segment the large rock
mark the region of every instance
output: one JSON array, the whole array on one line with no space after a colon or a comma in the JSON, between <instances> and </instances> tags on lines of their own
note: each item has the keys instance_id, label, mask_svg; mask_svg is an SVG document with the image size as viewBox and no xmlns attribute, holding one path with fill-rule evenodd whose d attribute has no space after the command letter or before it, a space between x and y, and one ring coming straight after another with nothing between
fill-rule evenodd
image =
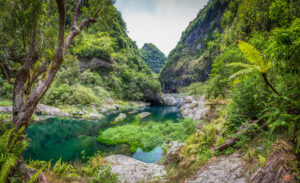
<instances>
[{"instance_id":1,"label":"large rock","mask_svg":"<svg viewBox=\"0 0 300 183\"><path fill-rule=\"evenodd\" d=\"M100 111L102 112L100 113L105 113L111 111L115 111L119 110L120 106L116 104L108 105L104 104L106 105L102 105Z\"/></svg>"},{"instance_id":2,"label":"large rock","mask_svg":"<svg viewBox=\"0 0 300 183\"><path fill-rule=\"evenodd\" d=\"M151 113L147 112L143 112L139 114L138 113L138 117L142 119L147 117L151 115Z\"/></svg>"},{"instance_id":3,"label":"large rock","mask_svg":"<svg viewBox=\"0 0 300 183\"><path fill-rule=\"evenodd\" d=\"M242 159L239 154L234 154L228 157L223 157L215 158L211 163L206 166L202 167L196 174L196 175L186 182L188 183L245 183L249 182L249 177L247 172L245 168L244 167L245 163Z\"/></svg>"},{"instance_id":4,"label":"large rock","mask_svg":"<svg viewBox=\"0 0 300 183\"><path fill-rule=\"evenodd\" d=\"M189 96L185 98L183 102L180 106L179 108L182 114L186 117L191 118L194 120L199 120L203 118L207 113L209 109L205 105L205 101L204 97L200 98L196 98L191 96Z\"/></svg>"},{"instance_id":5,"label":"large rock","mask_svg":"<svg viewBox=\"0 0 300 183\"><path fill-rule=\"evenodd\" d=\"M70 114L62 111L58 108L49 106L42 104L38 104L36 109L35 112L35 113L40 114L47 115L62 116L71 116Z\"/></svg>"},{"instance_id":6,"label":"large rock","mask_svg":"<svg viewBox=\"0 0 300 183\"><path fill-rule=\"evenodd\" d=\"M124 183L133 183L148 182L152 182L156 180L162 179L166 174L166 172L164 166L159 165L151 163L145 163L126 156L120 155L112 155L107 157L104 159L112 163L111 164L112 172L116 173L119 177L119 182Z\"/></svg>"},{"instance_id":7,"label":"large rock","mask_svg":"<svg viewBox=\"0 0 300 183\"><path fill-rule=\"evenodd\" d=\"M181 148L186 144L182 143L179 143L176 141L174 141L170 143L169 146L170 147L168 152L167 153L164 161L164 165L167 165L176 164L181 160L180 153Z\"/></svg>"},{"instance_id":8,"label":"large rock","mask_svg":"<svg viewBox=\"0 0 300 183\"><path fill-rule=\"evenodd\" d=\"M0 106L0 113L12 113L12 107L10 106Z\"/></svg>"},{"instance_id":9,"label":"large rock","mask_svg":"<svg viewBox=\"0 0 300 183\"><path fill-rule=\"evenodd\" d=\"M272 147L267 161L265 166L257 170L251 177L251 182L254 183L292 183L296 182L297 163L297 159L294 153L293 145L292 145L287 142L283 140L279 140L274 143Z\"/></svg>"},{"instance_id":10,"label":"large rock","mask_svg":"<svg viewBox=\"0 0 300 183\"><path fill-rule=\"evenodd\" d=\"M122 113L120 113L116 118L114 121L118 121L116 122L124 120L127 116L126 114Z\"/></svg>"}]
</instances>

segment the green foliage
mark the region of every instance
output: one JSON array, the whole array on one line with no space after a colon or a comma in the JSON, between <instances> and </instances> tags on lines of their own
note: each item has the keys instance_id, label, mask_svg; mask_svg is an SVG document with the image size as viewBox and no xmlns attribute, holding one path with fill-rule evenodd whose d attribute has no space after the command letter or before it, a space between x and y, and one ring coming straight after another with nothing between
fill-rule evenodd
<instances>
[{"instance_id":1,"label":"green foliage","mask_svg":"<svg viewBox=\"0 0 300 183\"><path fill-rule=\"evenodd\" d=\"M254 47L248 43L241 41L240 40L239 46L240 50L244 53L247 59L251 64L247 64L239 62L235 62L227 65L229 66L240 67L245 68L233 74L230 78L232 79L238 76L245 74L253 73L255 71L260 73L263 74L267 73L267 72L271 67L271 61L267 60L264 59L262 53L261 53Z\"/></svg>"},{"instance_id":2,"label":"green foliage","mask_svg":"<svg viewBox=\"0 0 300 183\"><path fill-rule=\"evenodd\" d=\"M1 98L11 98L13 93L13 85L8 83L9 82L1 80L1 77L0 80L0 94Z\"/></svg>"},{"instance_id":3,"label":"green foliage","mask_svg":"<svg viewBox=\"0 0 300 183\"><path fill-rule=\"evenodd\" d=\"M141 53L142 59L155 73L159 73L161 68L162 68L166 60L166 56L154 45L150 43L145 43L143 47L142 47L140 51Z\"/></svg>"},{"instance_id":4,"label":"green foliage","mask_svg":"<svg viewBox=\"0 0 300 183\"><path fill-rule=\"evenodd\" d=\"M25 150L29 143L24 134L23 133L24 128L22 128L17 132L15 132L14 128L7 131L2 135L0 137L0 182L5 182L10 178L14 176L13 172L22 153Z\"/></svg>"},{"instance_id":5,"label":"green foliage","mask_svg":"<svg viewBox=\"0 0 300 183\"><path fill-rule=\"evenodd\" d=\"M101 86L102 82L101 76L96 73L92 72L91 72L88 70L86 70L86 71L82 73L79 77L79 83L82 85L89 87Z\"/></svg>"},{"instance_id":6,"label":"green foliage","mask_svg":"<svg viewBox=\"0 0 300 183\"><path fill-rule=\"evenodd\" d=\"M114 173L111 171L111 167L108 165L100 168L99 168L97 172L93 174L92 178L89 179L89 182L92 183L100 183L98 182L105 183L116 183L118 180L118 176Z\"/></svg>"},{"instance_id":7,"label":"green foliage","mask_svg":"<svg viewBox=\"0 0 300 183\"><path fill-rule=\"evenodd\" d=\"M266 100L264 91L263 91L262 87L257 84L257 80L259 80L258 78L253 76L245 79L244 80L233 87L230 97L232 101L228 106L226 110L227 110L227 113L226 122L228 130L230 130L234 131L238 129L242 124L242 123L252 119L257 119L258 116L264 108L265 107L264 102Z\"/></svg>"},{"instance_id":8,"label":"green foliage","mask_svg":"<svg viewBox=\"0 0 300 183\"><path fill-rule=\"evenodd\" d=\"M62 162L61 157L54 165L52 169L53 173L58 176L72 177L76 176L76 171L72 165L64 162Z\"/></svg>"},{"instance_id":9,"label":"green foliage","mask_svg":"<svg viewBox=\"0 0 300 183\"><path fill-rule=\"evenodd\" d=\"M121 144L125 143L130 145L130 148L132 152L136 151L138 147L145 151L151 150L157 146L164 143L168 143L172 141L184 141L187 137L190 134L194 131L195 125L193 121L188 119L186 119L178 123L174 123L170 122L160 123L150 122L139 124L130 124L122 126L119 126L105 130L104 132L100 132L98 139L99 142L111 145Z\"/></svg>"}]
</instances>

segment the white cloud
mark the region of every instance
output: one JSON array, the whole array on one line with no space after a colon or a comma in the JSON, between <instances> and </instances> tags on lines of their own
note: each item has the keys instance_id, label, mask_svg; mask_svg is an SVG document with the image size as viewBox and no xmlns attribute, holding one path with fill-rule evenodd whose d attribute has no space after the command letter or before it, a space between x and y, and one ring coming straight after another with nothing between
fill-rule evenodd
<instances>
[{"instance_id":1,"label":"white cloud","mask_svg":"<svg viewBox=\"0 0 300 183\"><path fill-rule=\"evenodd\" d=\"M189 23L191 21L195 18L200 9L202 9L208 0L117 0L116 6L119 11L121 11L123 18L127 24L127 28L129 32L129 36L136 41L138 46L141 47L147 42L155 44L158 48L162 50L166 55L175 47L181 36L181 33L185 30Z\"/></svg>"}]
</instances>

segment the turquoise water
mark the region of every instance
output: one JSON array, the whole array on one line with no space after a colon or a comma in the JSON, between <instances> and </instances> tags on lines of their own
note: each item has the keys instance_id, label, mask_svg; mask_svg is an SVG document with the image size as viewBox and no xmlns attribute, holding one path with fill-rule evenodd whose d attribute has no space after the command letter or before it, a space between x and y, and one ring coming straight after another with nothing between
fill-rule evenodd
<instances>
[{"instance_id":1,"label":"turquoise water","mask_svg":"<svg viewBox=\"0 0 300 183\"><path fill-rule=\"evenodd\" d=\"M56 162L61 157L63 161L71 161L82 158L82 156L91 156L98 151L107 154L121 154L131 156L128 145L124 144L116 146L111 146L97 142L97 138L100 130L102 131L106 129L115 126L110 123L118 116L118 113L109 115L102 120L95 122L75 119L55 117L47 118L38 123L30 125L27 131L28 138L31 138L31 142L24 154L24 159L43 160L48 161L52 159L52 162ZM176 123L181 117L176 106L150 106L142 111L151 112L150 116L142 120L144 122L150 121L163 122L170 120ZM149 163L157 162L161 157L163 153L162 148L158 147L149 152L143 152L140 148L133 156L133 158ZM124 122L117 124L120 125L130 123L138 113L131 115L127 113L127 117Z\"/></svg>"}]
</instances>

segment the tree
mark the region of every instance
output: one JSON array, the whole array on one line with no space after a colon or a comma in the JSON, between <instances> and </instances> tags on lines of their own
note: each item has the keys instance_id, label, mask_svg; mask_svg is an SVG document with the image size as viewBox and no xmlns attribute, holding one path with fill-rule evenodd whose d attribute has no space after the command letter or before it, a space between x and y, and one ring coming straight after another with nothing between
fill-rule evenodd
<instances>
[{"instance_id":1,"label":"tree","mask_svg":"<svg viewBox=\"0 0 300 183\"><path fill-rule=\"evenodd\" d=\"M249 64L238 62L236 62L228 64L228 66L239 67L245 68L231 75L230 79L236 78L237 77L241 75L244 75L253 73L257 73L261 75L263 79L267 86L271 88L273 92L274 92L279 96L281 96L279 92L275 89L268 79L267 74L268 70L270 69L272 64L270 60L265 60L263 57L262 53L259 52L255 47L250 44L243 41L240 41L239 45L239 49L243 52L246 57L247 61L251 63Z\"/></svg>"},{"instance_id":2,"label":"tree","mask_svg":"<svg viewBox=\"0 0 300 183\"><path fill-rule=\"evenodd\" d=\"M95 23L100 15L105 15L110 6L114 2L107 0L91 0L83 4L83 0L79 0L75 3L69 1L68 5L73 3L74 11L72 18L68 20L67 4L65 0L56 0L56 6L50 1L38 1L32 0L18 1L10 1L2 0L1 4L9 10L2 12L0 25L5 25L1 32L7 31L7 33L18 39L23 40L24 45L19 45L24 51L20 54L14 54L17 59L6 57L7 64L11 59L21 64L16 73L14 84L13 97L13 122L15 126L15 131L24 126L23 134L25 133L35 109L40 100L52 83L55 76L64 60L64 57L74 38L90 23ZM12 16L12 27L6 27L5 18ZM6 50L13 50L13 45L6 44L1 44L1 47ZM69 23L71 28L69 34L65 36L68 21L73 23ZM48 46L42 43L50 39L54 47ZM53 27L53 22L57 23L57 19L59 24ZM3 59L0 67L3 69ZM9 80L8 74L5 74ZM48 37L52 34L55 36ZM56 49L52 53L52 49ZM20 52L21 48L17 50ZM14 13L15 17L11 14Z\"/></svg>"}]
</instances>

